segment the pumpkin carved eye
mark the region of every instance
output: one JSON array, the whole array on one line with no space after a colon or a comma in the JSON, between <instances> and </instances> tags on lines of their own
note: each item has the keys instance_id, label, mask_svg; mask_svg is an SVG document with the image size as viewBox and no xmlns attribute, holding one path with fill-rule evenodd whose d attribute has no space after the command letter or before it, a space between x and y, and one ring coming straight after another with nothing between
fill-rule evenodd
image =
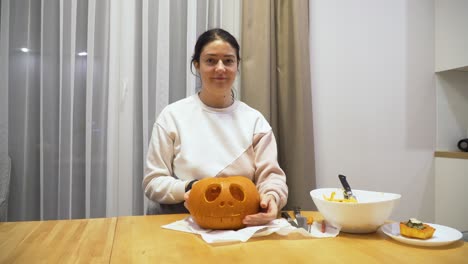
<instances>
[{"instance_id":1,"label":"pumpkin carved eye","mask_svg":"<svg viewBox=\"0 0 468 264\"><path fill-rule=\"evenodd\" d=\"M206 188L205 195L205 199L209 202L211 202L217 199L221 192L221 185L219 184L211 184Z\"/></svg>"},{"instance_id":2,"label":"pumpkin carved eye","mask_svg":"<svg viewBox=\"0 0 468 264\"><path fill-rule=\"evenodd\" d=\"M237 184L231 184L229 188L231 194L234 199L238 201L244 201L245 195L244 197L244 192L241 186Z\"/></svg>"}]
</instances>

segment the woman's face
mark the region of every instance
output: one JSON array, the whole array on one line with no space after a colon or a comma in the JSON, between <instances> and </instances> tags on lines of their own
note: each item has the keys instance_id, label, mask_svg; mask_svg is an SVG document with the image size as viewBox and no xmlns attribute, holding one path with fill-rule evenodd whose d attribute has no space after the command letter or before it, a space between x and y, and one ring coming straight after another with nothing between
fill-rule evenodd
<instances>
[{"instance_id":1,"label":"woman's face","mask_svg":"<svg viewBox=\"0 0 468 264\"><path fill-rule=\"evenodd\" d=\"M213 95L225 95L231 93L231 88L236 77L238 65L236 54L236 51L229 43L222 40L216 40L207 44L202 50L199 63L195 62L194 64L201 77L202 85L202 91L206 92Z\"/></svg>"}]
</instances>

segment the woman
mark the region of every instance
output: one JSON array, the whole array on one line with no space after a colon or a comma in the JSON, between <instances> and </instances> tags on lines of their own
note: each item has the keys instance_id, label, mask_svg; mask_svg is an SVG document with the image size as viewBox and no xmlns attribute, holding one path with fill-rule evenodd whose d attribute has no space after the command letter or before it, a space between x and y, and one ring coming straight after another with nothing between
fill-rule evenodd
<instances>
[{"instance_id":1,"label":"woman","mask_svg":"<svg viewBox=\"0 0 468 264\"><path fill-rule=\"evenodd\" d=\"M160 205L159 213L187 212L183 205L190 192L191 187L199 179L210 177L242 175L253 180L261 196L261 211L257 214L246 216L243 222L247 225L260 225L265 224L276 218L279 210L286 204L288 192L285 175L277 161L277 149L275 139L270 126L263 116L258 111L235 99L231 90L237 74L240 60L240 47L235 38L225 30L213 29L205 32L198 38L191 62L201 79L201 88L198 93L169 105L160 114L154 125L147 156L143 186L146 197Z\"/></svg>"}]
</instances>

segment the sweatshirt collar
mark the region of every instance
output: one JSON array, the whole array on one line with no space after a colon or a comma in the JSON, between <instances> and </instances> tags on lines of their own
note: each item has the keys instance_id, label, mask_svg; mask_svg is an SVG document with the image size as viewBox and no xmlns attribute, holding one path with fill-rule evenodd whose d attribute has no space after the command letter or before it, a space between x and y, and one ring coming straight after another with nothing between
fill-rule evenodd
<instances>
[{"instance_id":1,"label":"sweatshirt collar","mask_svg":"<svg viewBox=\"0 0 468 264\"><path fill-rule=\"evenodd\" d=\"M235 110L237 107L239 103L239 101L235 99L234 98L234 102L229 106L225 108L216 108L208 106L203 103L199 97L198 93L194 94L193 96L196 102L199 103L203 109L204 110L209 112L218 113L229 113Z\"/></svg>"}]
</instances>

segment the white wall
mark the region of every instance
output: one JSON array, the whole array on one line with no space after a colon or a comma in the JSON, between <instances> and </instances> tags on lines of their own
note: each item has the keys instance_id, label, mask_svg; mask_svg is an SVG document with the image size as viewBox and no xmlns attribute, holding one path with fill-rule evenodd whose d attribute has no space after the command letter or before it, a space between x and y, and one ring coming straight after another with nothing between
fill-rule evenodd
<instances>
[{"instance_id":1,"label":"white wall","mask_svg":"<svg viewBox=\"0 0 468 264\"><path fill-rule=\"evenodd\" d=\"M350 1L328 0L310 0L312 90L317 183L318 187L339 187L338 173L347 174L351 188L399 193L403 195L391 218L395 220L402 220L416 216L424 221L434 221L434 180L433 155L436 139L436 110L434 68L434 0L370 0Z\"/></svg>"}]
</instances>

